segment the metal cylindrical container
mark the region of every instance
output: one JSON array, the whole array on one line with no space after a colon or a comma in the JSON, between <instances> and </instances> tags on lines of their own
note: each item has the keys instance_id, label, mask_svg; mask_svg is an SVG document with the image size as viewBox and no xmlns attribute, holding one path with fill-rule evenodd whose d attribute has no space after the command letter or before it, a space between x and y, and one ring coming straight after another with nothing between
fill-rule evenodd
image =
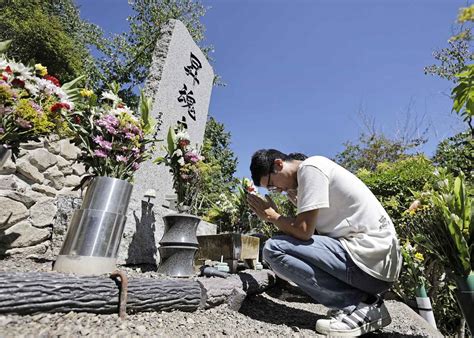
<instances>
[{"instance_id":1,"label":"metal cylindrical container","mask_svg":"<svg viewBox=\"0 0 474 338\"><path fill-rule=\"evenodd\" d=\"M128 206L133 186L128 181L107 177L95 177L92 181L86 192L81 208L75 211L72 218L59 255L54 266L55 270L61 272L70 272L85 275L101 274L111 272L115 269L117 254L124 228Z\"/></svg>"},{"instance_id":2,"label":"metal cylindrical container","mask_svg":"<svg viewBox=\"0 0 474 338\"><path fill-rule=\"evenodd\" d=\"M0 168L2 168L4 164L11 156L11 150L7 148L6 147L5 145L1 144L0 145Z\"/></svg>"}]
</instances>

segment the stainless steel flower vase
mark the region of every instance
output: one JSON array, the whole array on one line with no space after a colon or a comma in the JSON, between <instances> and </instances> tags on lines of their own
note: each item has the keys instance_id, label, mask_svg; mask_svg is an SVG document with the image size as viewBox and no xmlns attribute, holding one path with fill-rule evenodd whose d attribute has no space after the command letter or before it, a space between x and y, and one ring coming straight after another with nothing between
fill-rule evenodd
<instances>
[{"instance_id":1,"label":"stainless steel flower vase","mask_svg":"<svg viewBox=\"0 0 474 338\"><path fill-rule=\"evenodd\" d=\"M72 218L62 247L53 269L59 272L70 272L82 275L94 275L112 272L115 268L118 250L126 221L126 216L133 186L128 181L107 177L95 177L87 189L81 208L75 211Z\"/></svg>"},{"instance_id":2,"label":"stainless steel flower vase","mask_svg":"<svg viewBox=\"0 0 474 338\"><path fill-rule=\"evenodd\" d=\"M189 214L179 213L177 214L171 214L163 217L165 226L163 238L160 241L159 253L160 251L160 264L157 271L172 277L188 277L194 275L194 266L193 268L194 257L198 248L198 242L196 234L197 228L201 220L199 217Z\"/></svg>"},{"instance_id":3,"label":"stainless steel flower vase","mask_svg":"<svg viewBox=\"0 0 474 338\"><path fill-rule=\"evenodd\" d=\"M0 145L0 168L2 168L4 164L11 156L11 150L6 147L5 145L1 144Z\"/></svg>"}]
</instances>

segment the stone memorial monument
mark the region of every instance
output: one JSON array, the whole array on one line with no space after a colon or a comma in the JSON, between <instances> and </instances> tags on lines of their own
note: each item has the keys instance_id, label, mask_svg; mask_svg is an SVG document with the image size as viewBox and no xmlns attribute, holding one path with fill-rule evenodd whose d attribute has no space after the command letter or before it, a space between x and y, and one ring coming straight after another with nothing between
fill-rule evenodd
<instances>
[{"instance_id":1,"label":"stone memorial monument","mask_svg":"<svg viewBox=\"0 0 474 338\"><path fill-rule=\"evenodd\" d=\"M152 63L144 89L146 96L153 99L152 114L154 118L161 118L162 123L157 137L165 141L169 127L183 123L187 128L192 144L202 145L207 118L210 99L214 77L213 69L200 49L193 40L183 23L177 20L171 20L162 28L160 38L157 43L153 56ZM127 221L119 252L119 263L136 264L159 264L158 243L163 234L164 228L162 216L171 212L166 206L165 195L173 194L172 183L172 178L168 168L162 165L158 166L149 161L144 163L135 175L134 186L127 217ZM154 158L162 156L164 152L160 144Z\"/></svg>"}]
</instances>

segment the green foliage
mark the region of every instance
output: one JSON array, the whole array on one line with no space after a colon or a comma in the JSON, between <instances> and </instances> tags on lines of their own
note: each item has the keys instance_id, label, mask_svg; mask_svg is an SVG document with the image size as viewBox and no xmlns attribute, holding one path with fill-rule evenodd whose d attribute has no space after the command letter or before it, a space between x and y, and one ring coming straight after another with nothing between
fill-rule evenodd
<instances>
[{"instance_id":1,"label":"green foliage","mask_svg":"<svg viewBox=\"0 0 474 338\"><path fill-rule=\"evenodd\" d=\"M0 3L0 40L7 39L13 40L12 45L9 51L9 56L24 62L40 63L48 65L48 72L58 77L63 81L69 81L83 74L89 74L94 71L93 60L86 46L87 37L78 30L79 25L86 24L79 18L79 13L72 0L51 0L47 1L31 0L9 0Z\"/></svg>"},{"instance_id":2,"label":"green foliage","mask_svg":"<svg viewBox=\"0 0 474 338\"><path fill-rule=\"evenodd\" d=\"M422 191L427 186L429 186L435 182L434 168L431 162L423 156L413 156L396 162L391 164L387 163L379 164L375 171L371 172L367 170L360 170L357 175L369 188L377 197L396 225L398 220L402 217L403 212L408 208L413 200L412 191Z\"/></svg>"},{"instance_id":3,"label":"green foliage","mask_svg":"<svg viewBox=\"0 0 474 338\"><path fill-rule=\"evenodd\" d=\"M474 138L474 127L472 124L472 120L474 116L474 64L466 66L460 74L456 74L457 81L457 85L453 89L451 94L453 98L453 111L460 115L463 119L468 125L471 130L472 135Z\"/></svg>"},{"instance_id":4,"label":"green foliage","mask_svg":"<svg viewBox=\"0 0 474 338\"><path fill-rule=\"evenodd\" d=\"M127 20L130 26L128 31L110 38L108 43L98 46L98 49L105 55L100 59L99 64L105 78L105 82L117 81L122 85L124 97L128 97L128 102L135 101L134 87L143 84L148 74L157 40L160 38L163 25L170 19L179 19L185 24L194 40L198 42L204 38L204 28L200 20L205 13L205 7L198 2L190 0L134 0L129 3L134 13Z\"/></svg>"},{"instance_id":5,"label":"green foliage","mask_svg":"<svg viewBox=\"0 0 474 338\"><path fill-rule=\"evenodd\" d=\"M398 140L387 138L385 135L374 132L367 134L363 133L359 136L358 143L347 142L344 144L346 148L340 153L335 156L335 161L348 170L355 173L359 170L363 169L372 171L376 169L379 164L385 162L393 162L407 157L406 152L417 147L426 141L421 138L417 138L407 141L402 139Z\"/></svg>"},{"instance_id":6,"label":"green foliage","mask_svg":"<svg viewBox=\"0 0 474 338\"><path fill-rule=\"evenodd\" d=\"M471 25L473 18L472 14L474 6L469 7L460 9L455 30L459 32L451 37L448 41L449 46L433 53L434 58L439 62L438 66L437 64L425 67L425 74L432 74L456 82L456 74L460 73L470 61L474 60L474 55L470 50L472 40Z\"/></svg>"},{"instance_id":7,"label":"green foliage","mask_svg":"<svg viewBox=\"0 0 474 338\"><path fill-rule=\"evenodd\" d=\"M461 171L466 173L466 181L472 185L474 182L474 140L468 130L457 134L444 140L438 144L433 160L436 165L447 168L448 171L456 176L458 176Z\"/></svg>"},{"instance_id":8,"label":"green foliage","mask_svg":"<svg viewBox=\"0 0 474 338\"><path fill-rule=\"evenodd\" d=\"M233 152L230 148L231 142L231 134L226 132L223 124L210 117L207 122L204 137L203 147L201 153L204 158L204 162L210 167L203 176L202 188L197 198L199 201L199 215L207 215L214 205L223 198L230 198L231 191L235 190L239 181L233 177L236 170L237 160Z\"/></svg>"}]
</instances>

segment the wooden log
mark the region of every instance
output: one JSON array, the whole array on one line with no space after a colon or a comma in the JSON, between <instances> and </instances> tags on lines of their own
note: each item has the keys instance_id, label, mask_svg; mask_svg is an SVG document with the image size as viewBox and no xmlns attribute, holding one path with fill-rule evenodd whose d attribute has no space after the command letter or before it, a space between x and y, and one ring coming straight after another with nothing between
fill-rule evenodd
<instances>
[{"instance_id":1,"label":"wooden log","mask_svg":"<svg viewBox=\"0 0 474 338\"><path fill-rule=\"evenodd\" d=\"M119 301L119 287L115 281L104 276L90 277L83 277L54 273L30 272L26 273L12 272L0 272L0 313L31 314L49 312L68 312L73 311L77 312L106 313L118 313ZM131 313L149 311L168 311L172 310L195 311L200 305L202 297L200 283L191 280L169 279L131 278L128 282L128 289L127 312Z\"/></svg>"}]
</instances>

